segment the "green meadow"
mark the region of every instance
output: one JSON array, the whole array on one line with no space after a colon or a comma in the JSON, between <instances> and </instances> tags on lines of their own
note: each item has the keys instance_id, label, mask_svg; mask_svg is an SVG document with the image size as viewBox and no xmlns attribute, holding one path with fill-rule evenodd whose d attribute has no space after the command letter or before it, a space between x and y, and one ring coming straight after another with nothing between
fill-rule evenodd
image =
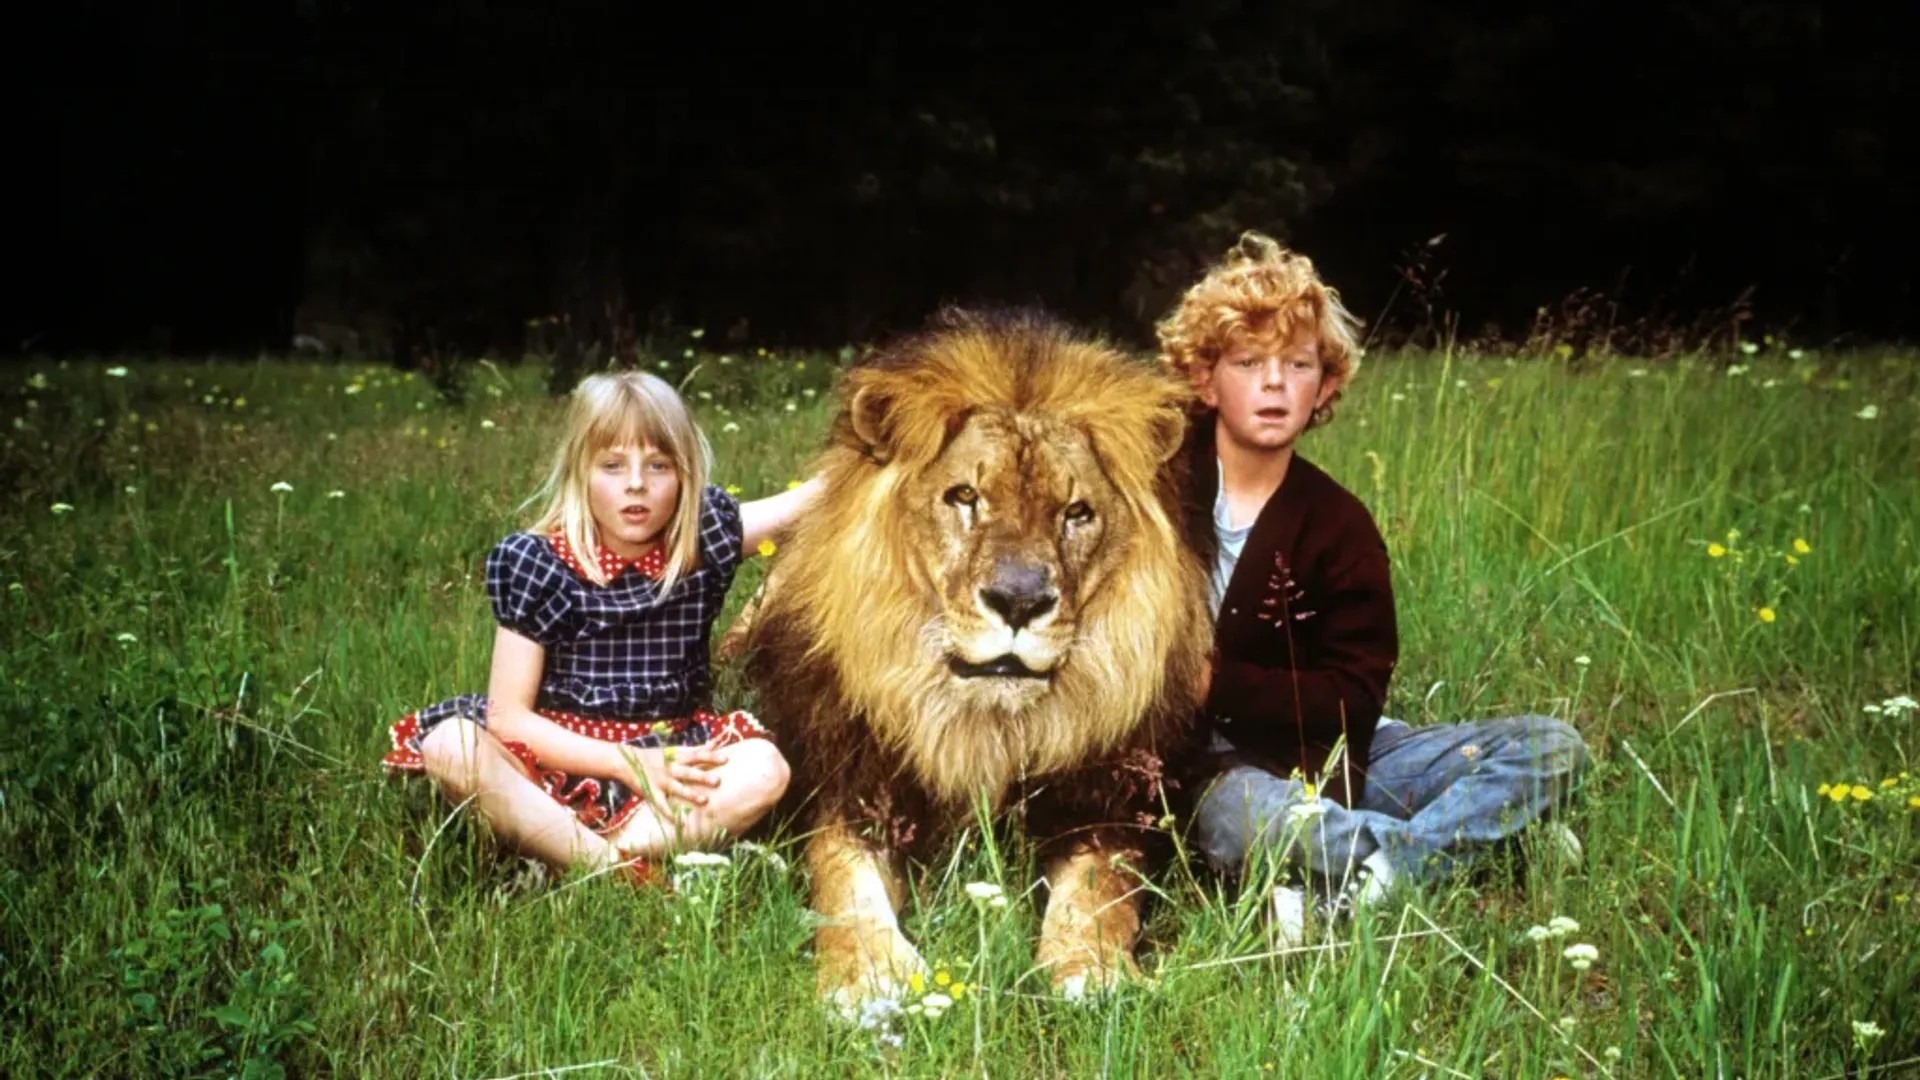
<instances>
[{"instance_id":1,"label":"green meadow","mask_svg":"<svg viewBox=\"0 0 1920 1080\"><path fill-rule=\"evenodd\" d=\"M651 892L610 878L543 877L417 780L382 775L387 725L415 707L485 686L491 628L482 562L541 479L558 410L539 361L471 363L457 395L384 367L277 360L47 360L8 368L0 386L0 1075L144 1077L1277 1076L1343 1078L1836 1078L1920 1073L1920 514L1920 366L1911 355L1766 350L1655 360L1398 354L1369 357L1331 423L1301 448L1370 505L1393 552L1402 648L1388 713L1421 724L1537 711L1568 719L1587 737L1593 762L1568 820L1586 844L1577 864L1536 843L1340 927L1319 947L1274 956L1257 898L1182 862L1159 874L1141 954L1144 980L1085 1006L1055 1000L1031 956L1044 895L1017 830L974 831L941 863L920 866L904 923L939 975L882 1027L833 1024L814 1001L806 877L788 832ZM717 481L758 497L802 477L825 432L845 355L722 355L676 340L647 363L684 388L717 452ZM753 691L723 668L717 705L753 708ZM768 560L743 569L728 613L747 600ZM1012 903L978 903L964 886L997 883Z\"/></svg>"}]
</instances>

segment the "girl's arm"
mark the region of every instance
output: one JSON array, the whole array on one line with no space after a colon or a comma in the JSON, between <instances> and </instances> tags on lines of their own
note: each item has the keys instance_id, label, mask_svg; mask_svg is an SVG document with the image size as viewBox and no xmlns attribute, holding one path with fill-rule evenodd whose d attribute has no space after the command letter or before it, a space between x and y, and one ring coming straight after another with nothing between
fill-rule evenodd
<instances>
[{"instance_id":1,"label":"girl's arm","mask_svg":"<svg viewBox=\"0 0 1920 1080\"><path fill-rule=\"evenodd\" d=\"M488 731L500 740L523 742L545 765L574 774L618 779L643 792L651 792L656 806L663 803L662 794L702 805L708 798L687 785L716 786L719 778L701 767L724 763L724 754L691 748L679 748L671 765L660 749L638 749L583 736L555 724L533 711L544 663L544 646L518 633L500 626L496 635L489 686Z\"/></svg>"},{"instance_id":2,"label":"girl's arm","mask_svg":"<svg viewBox=\"0 0 1920 1080\"><path fill-rule=\"evenodd\" d=\"M755 553L762 542L781 532L808 508L825 484L821 475L816 475L799 487L765 498L740 504L743 532L743 547L748 554Z\"/></svg>"}]
</instances>

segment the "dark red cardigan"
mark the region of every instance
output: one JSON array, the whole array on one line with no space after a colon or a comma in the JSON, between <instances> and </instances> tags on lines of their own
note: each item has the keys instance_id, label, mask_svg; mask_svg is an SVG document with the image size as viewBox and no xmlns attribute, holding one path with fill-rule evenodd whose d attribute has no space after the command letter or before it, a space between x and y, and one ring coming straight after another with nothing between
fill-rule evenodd
<instances>
[{"instance_id":1,"label":"dark red cardigan","mask_svg":"<svg viewBox=\"0 0 1920 1080\"><path fill-rule=\"evenodd\" d=\"M1237 761L1251 763L1284 776L1297 769L1310 778L1327 769L1333 748L1345 737L1346 760L1335 761L1321 793L1350 807L1364 791L1366 761L1397 658L1397 628L1387 550L1374 520L1360 500L1296 452L1282 484L1257 515L1228 584L1217 618L1211 687L1197 736L1203 749L1215 730L1235 746L1237 752L1225 756L1198 750L1183 767L1193 795L1209 776ZM1219 488L1213 412L1195 416L1188 446L1187 532L1211 571L1218 549L1212 511Z\"/></svg>"}]
</instances>

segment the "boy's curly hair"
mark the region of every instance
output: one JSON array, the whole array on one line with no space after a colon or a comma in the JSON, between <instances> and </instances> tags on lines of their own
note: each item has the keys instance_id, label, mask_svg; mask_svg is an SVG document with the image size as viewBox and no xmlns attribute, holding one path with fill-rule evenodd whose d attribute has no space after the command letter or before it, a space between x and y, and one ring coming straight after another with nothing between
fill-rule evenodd
<instances>
[{"instance_id":1,"label":"boy's curly hair","mask_svg":"<svg viewBox=\"0 0 1920 1080\"><path fill-rule=\"evenodd\" d=\"M1280 348L1303 326L1317 335L1320 359L1327 377L1339 378L1341 387L1310 419L1309 429L1332 420L1333 406L1358 367L1361 351L1357 337L1358 321L1344 309L1337 292L1319 279L1311 260L1258 231L1246 231L1221 262L1189 289L1175 309L1155 326L1164 362L1191 378L1196 369L1207 369L1240 344Z\"/></svg>"}]
</instances>

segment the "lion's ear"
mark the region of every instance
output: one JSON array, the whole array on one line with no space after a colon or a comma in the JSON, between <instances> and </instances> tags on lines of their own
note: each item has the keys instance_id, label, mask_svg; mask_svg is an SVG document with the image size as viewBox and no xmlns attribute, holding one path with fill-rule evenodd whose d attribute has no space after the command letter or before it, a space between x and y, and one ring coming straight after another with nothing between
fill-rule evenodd
<instances>
[{"instance_id":1,"label":"lion's ear","mask_svg":"<svg viewBox=\"0 0 1920 1080\"><path fill-rule=\"evenodd\" d=\"M1148 425L1148 436L1157 464L1164 464L1180 452L1187 435L1189 420L1188 412L1183 401L1176 399L1164 403L1154 411Z\"/></svg>"},{"instance_id":2,"label":"lion's ear","mask_svg":"<svg viewBox=\"0 0 1920 1080\"><path fill-rule=\"evenodd\" d=\"M890 458L888 415L892 405L891 396L881 387L873 383L855 386L848 398L847 419L850 429L867 453L877 461L884 462Z\"/></svg>"}]
</instances>

